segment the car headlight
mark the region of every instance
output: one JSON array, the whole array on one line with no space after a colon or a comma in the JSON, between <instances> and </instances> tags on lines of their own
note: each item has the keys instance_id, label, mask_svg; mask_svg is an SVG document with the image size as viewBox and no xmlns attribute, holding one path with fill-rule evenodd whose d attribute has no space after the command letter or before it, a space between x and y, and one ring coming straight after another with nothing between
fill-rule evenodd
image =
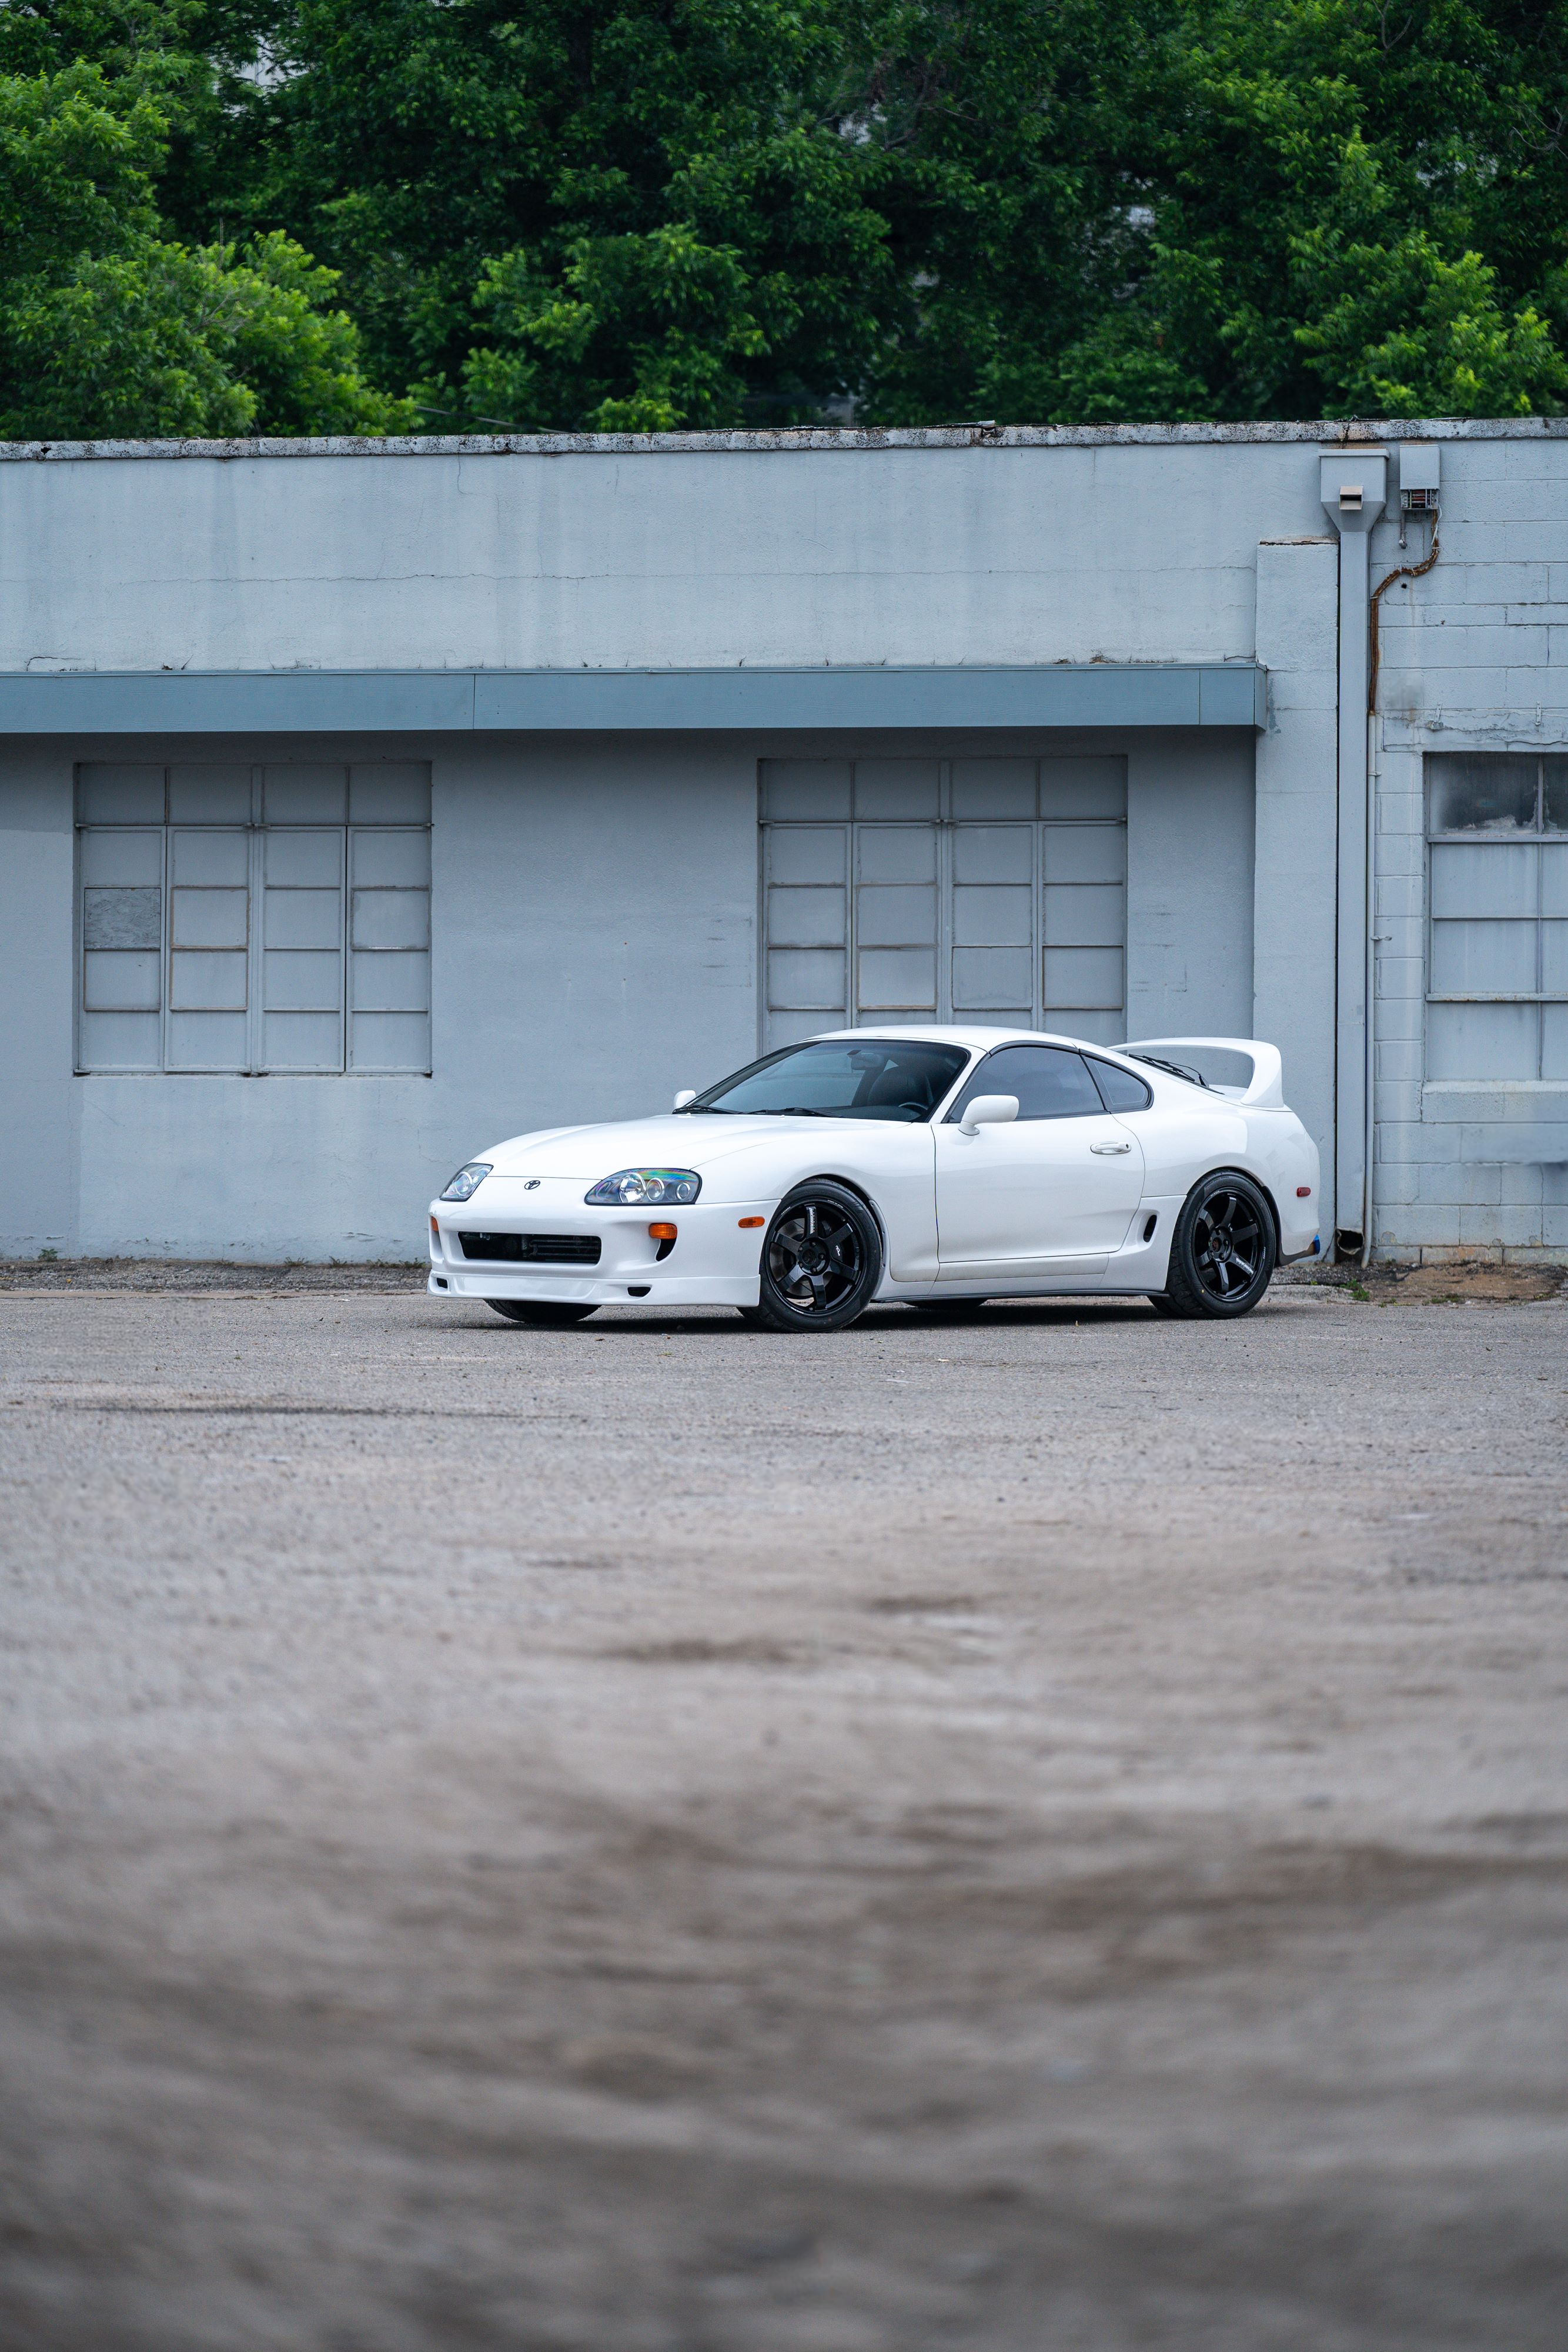
<instances>
[{"instance_id":1,"label":"car headlight","mask_svg":"<svg viewBox=\"0 0 1568 2352\"><path fill-rule=\"evenodd\" d=\"M439 1195L442 1200L459 1202L467 1201L491 1171L492 1163L474 1162L460 1168Z\"/></svg>"},{"instance_id":2,"label":"car headlight","mask_svg":"<svg viewBox=\"0 0 1568 2352\"><path fill-rule=\"evenodd\" d=\"M659 1204L688 1203L696 1200L701 1189L701 1177L690 1170L645 1168L622 1170L598 1181L585 1196L587 1205L623 1205L634 1207Z\"/></svg>"}]
</instances>

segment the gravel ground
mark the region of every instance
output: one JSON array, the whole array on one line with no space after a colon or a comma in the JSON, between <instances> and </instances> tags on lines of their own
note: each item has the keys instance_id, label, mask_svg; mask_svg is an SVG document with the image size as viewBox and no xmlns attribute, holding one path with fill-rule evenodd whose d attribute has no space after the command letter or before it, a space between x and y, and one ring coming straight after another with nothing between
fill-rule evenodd
<instances>
[{"instance_id":1,"label":"gravel ground","mask_svg":"<svg viewBox=\"0 0 1568 2352\"><path fill-rule=\"evenodd\" d=\"M1166 1325L1140 1305L1012 1307L943 1329L886 1309L841 1337L772 1339L726 1317L614 1312L569 1333L531 1333L424 1297L395 1268L321 1289L243 1270L141 1287L80 1268L8 1268L0 1287L3 1905L0 1914L0 2341L8 2352L1562 2352L1568 2287L1568 1810L1563 1780L1568 1661L1568 1301L1423 1304L1421 1287L1281 1288L1241 1327Z\"/></svg>"}]
</instances>

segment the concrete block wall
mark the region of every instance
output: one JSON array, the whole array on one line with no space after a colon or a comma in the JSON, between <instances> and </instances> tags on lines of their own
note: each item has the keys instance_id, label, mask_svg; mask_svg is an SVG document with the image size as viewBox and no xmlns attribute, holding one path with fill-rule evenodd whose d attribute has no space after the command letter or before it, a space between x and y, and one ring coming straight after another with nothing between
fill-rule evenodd
<instances>
[{"instance_id":1,"label":"concrete block wall","mask_svg":"<svg viewBox=\"0 0 1568 2352\"><path fill-rule=\"evenodd\" d=\"M1424 578L1396 583L1382 598L1382 675L1371 740L1376 807L1374 909L1376 952L1375 1246L1377 1256L1409 1262L1469 1257L1568 1262L1568 1085L1428 1082L1425 1067L1427 863L1423 761L1427 751L1568 751L1568 445L1497 436L1443 445L1439 562ZM1426 525L1413 518L1403 554L1392 519L1377 527L1372 577L1427 553Z\"/></svg>"}]
</instances>

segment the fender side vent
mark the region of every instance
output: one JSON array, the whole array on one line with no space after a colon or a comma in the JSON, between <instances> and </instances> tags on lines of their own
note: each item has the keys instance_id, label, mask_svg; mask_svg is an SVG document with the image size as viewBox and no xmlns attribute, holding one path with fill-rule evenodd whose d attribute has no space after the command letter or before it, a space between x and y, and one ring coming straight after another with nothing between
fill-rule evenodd
<instances>
[{"instance_id":1,"label":"fender side vent","mask_svg":"<svg viewBox=\"0 0 1568 2352\"><path fill-rule=\"evenodd\" d=\"M1158 1223L1157 1212L1147 1216L1143 1230L1143 1240L1146 1244L1153 1238Z\"/></svg>"}]
</instances>

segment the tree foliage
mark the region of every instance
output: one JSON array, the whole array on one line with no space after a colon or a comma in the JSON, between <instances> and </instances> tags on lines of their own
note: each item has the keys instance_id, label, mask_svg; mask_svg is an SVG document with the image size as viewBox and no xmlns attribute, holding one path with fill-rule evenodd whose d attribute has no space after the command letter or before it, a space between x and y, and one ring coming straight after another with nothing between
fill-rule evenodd
<instances>
[{"instance_id":1,"label":"tree foliage","mask_svg":"<svg viewBox=\"0 0 1568 2352\"><path fill-rule=\"evenodd\" d=\"M1568 0L107 0L0 7L0 429L12 433L407 430L408 425L637 430L856 415L887 423L1521 413L1561 408L1568 391Z\"/></svg>"}]
</instances>

